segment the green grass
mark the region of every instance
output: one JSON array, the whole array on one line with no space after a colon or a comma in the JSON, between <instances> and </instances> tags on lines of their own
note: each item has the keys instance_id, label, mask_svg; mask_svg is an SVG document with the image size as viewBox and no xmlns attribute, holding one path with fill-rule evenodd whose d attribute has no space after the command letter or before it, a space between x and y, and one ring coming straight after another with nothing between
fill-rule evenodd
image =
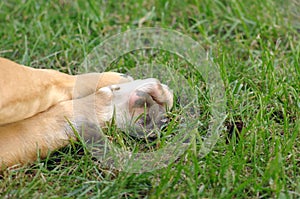
<instances>
[{"instance_id":1,"label":"green grass","mask_svg":"<svg viewBox=\"0 0 300 199\"><path fill-rule=\"evenodd\" d=\"M4 198L300 198L300 119L299 115L300 103L300 35L295 23L287 19L287 8L270 0L254 1L224 1L220 0L184 1L108 1L81 0L76 2L67 0L48 1L20 0L11 1L5 0L0 2L0 56L37 68L51 68L74 75L87 54L104 39L119 32L140 27L160 27L173 29L192 37L204 46L220 69L226 90L227 104L227 117L225 124L227 128L212 151L207 156L199 158L195 152L200 147L197 143L183 154L178 160L164 168L146 173L136 174L107 169L103 167L85 150L84 145L69 146L42 160L37 161L34 165L2 173L0 180L0 195ZM137 56L142 64L154 60L150 58L143 58L140 54L131 53L121 58L115 65L115 70L124 70L124 66L135 66ZM177 65L179 71L186 65L183 61L166 53L161 52L154 58L155 63ZM204 123L203 132L207 118L205 109L208 105L203 102L199 108L203 111L199 120ZM192 73L188 78L189 83L197 85L201 78L198 73ZM146 16L145 21L140 20Z\"/></svg>"}]
</instances>

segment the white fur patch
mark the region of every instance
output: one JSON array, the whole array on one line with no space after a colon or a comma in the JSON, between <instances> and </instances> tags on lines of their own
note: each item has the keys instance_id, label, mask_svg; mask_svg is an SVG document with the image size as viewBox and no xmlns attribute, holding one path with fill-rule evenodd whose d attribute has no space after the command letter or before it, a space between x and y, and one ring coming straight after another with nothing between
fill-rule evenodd
<instances>
[{"instance_id":1,"label":"white fur patch","mask_svg":"<svg viewBox=\"0 0 300 199\"><path fill-rule=\"evenodd\" d=\"M112 90L108 87L103 87L98 90L99 91L109 94L108 95L112 93Z\"/></svg>"}]
</instances>

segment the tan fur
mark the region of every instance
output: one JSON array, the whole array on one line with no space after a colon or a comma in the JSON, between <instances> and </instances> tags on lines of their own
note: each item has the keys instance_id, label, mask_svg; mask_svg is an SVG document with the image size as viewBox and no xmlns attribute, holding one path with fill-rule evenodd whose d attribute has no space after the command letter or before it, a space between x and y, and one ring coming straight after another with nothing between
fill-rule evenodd
<instances>
[{"instance_id":1,"label":"tan fur","mask_svg":"<svg viewBox=\"0 0 300 199\"><path fill-rule=\"evenodd\" d=\"M77 139L70 126L67 119L76 127L80 128L80 126L86 122L96 122L91 120L95 117L100 125L104 125L104 122L109 121L116 109L117 115L117 124L123 125L124 121L128 120L135 114L129 104L132 97L131 93L141 84L144 84L144 90L155 99L158 104L166 104L172 107L172 94L166 86L161 86L160 82L152 79L135 81L131 78L118 73L111 72L86 74L77 76L73 76L61 73L53 70L39 69L35 69L20 65L4 58L0 58L0 170L11 166L35 161L38 156L42 158L52 151L60 148L68 144L70 139ZM116 86L109 86L119 84Z\"/></svg>"}]
</instances>

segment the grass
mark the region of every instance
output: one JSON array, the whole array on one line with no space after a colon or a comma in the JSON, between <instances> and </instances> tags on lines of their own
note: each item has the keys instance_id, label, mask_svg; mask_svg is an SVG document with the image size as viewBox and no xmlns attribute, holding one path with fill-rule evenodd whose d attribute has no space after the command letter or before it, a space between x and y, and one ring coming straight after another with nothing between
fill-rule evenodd
<instances>
[{"instance_id":1,"label":"grass","mask_svg":"<svg viewBox=\"0 0 300 199\"><path fill-rule=\"evenodd\" d=\"M119 32L140 27L160 27L174 29L195 39L209 52L218 66L226 89L227 105L227 118L224 124L227 128L212 151L202 158L198 157L194 150L199 150L199 143L185 152L178 160L164 168L146 173L135 174L103 168L85 149L83 143L67 147L56 152L45 160L39 160L33 165L2 173L0 181L0 195L4 198L220 198L300 198L300 120L299 116L300 70L299 64L300 50L299 30L294 22L288 18L288 9L278 2L269 0L257 1L224 1L220 0L186 1L130 1L73 1L63 0L49 1L19 0L11 1L5 0L0 2L0 56L11 59L23 64L38 68L51 68L74 75L80 69L80 65L88 53L104 39ZM136 53L132 53L120 58L113 69L124 70L124 65L133 67L138 63L145 63L153 60ZM186 64L181 60L160 51L154 59L155 63L177 65L177 70L182 70ZM190 84L198 85L201 78L197 73L192 73L187 77ZM204 101L200 108L202 112L200 121L206 123L205 111L208 105ZM294 12L294 19L299 17Z\"/></svg>"}]
</instances>

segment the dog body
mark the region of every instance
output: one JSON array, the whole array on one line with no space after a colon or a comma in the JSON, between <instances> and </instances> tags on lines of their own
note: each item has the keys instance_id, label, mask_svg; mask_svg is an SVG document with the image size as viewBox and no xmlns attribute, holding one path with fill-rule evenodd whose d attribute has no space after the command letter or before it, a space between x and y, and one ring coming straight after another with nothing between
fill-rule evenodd
<instances>
[{"instance_id":1,"label":"dog body","mask_svg":"<svg viewBox=\"0 0 300 199\"><path fill-rule=\"evenodd\" d=\"M75 76L64 74L54 70L36 69L20 65L4 58L0 58L0 170L11 166L35 161L39 157L43 158L50 152L60 148L68 144L70 139L76 139L74 132L70 126L69 121L78 131L87 122L97 122L100 126L104 126L106 122L111 120L114 114L116 115L116 123L119 128L124 128L126 122L142 113L144 105L156 107L154 114L162 114L161 108L167 106L171 107L173 102L173 97L168 87L162 84L157 79L137 80L134 81L131 77L118 73L111 72L86 74Z\"/></svg>"}]
</instances>

